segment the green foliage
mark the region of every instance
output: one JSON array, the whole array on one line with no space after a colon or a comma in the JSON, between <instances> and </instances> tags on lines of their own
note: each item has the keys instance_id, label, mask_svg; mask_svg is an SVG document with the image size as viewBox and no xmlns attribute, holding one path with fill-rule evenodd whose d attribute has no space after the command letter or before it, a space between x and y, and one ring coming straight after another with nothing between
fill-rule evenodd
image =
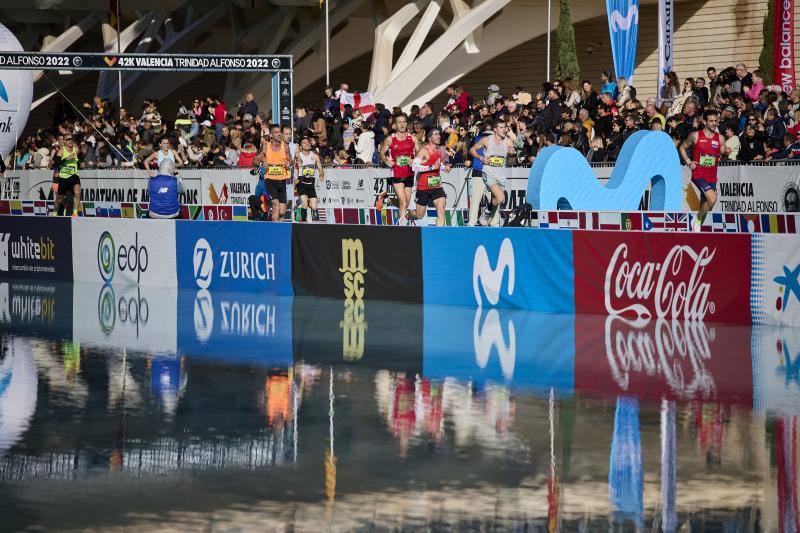
<instances>
[{"instance_id":1,"label":"green foliage","mask_svg":"<svg viewBox=\"0 0 800 533\"><path fill-rule=\"evenodd\" d=\"M764 18L763 25L763 43L761 52L759 58L759 67L763 74L763 79L766 86L773 82L773 43L774 21L774 4L773 0L767 0L767 12Z\"/></svg>"},{"instance_id":2,"label":"green foliage","mask_svg":"<svg viewBox=\"0 0 800 533\"><path fill-rule=\"evenodd\" d=\"M558 58L556 68L556 78L562 80L568 77L579 82L580 78L580 68L578 62L576 49L574 28L571 19L570 0L559 0L560 4L559 24L556 29L556 49L558 54Z\"/></svg>"}]
</instances>

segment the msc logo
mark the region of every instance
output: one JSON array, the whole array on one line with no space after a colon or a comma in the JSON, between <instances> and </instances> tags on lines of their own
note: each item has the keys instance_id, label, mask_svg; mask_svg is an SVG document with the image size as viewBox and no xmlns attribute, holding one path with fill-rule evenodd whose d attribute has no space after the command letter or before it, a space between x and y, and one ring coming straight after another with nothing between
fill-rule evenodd
<instances>
[{"instance_id":1,"label":"msc logo","mask_svg":"<svg viewBox=\"0 0 800 533\"><path fill-rule=\"evenodd\" d=\"M107 284L112 281L117 268L122 272L136 272L136 282L140 282L141 274L147 270L149 262L149 256L147 248L138 242L138 232L135 233L134 243L129 246L122 245L117 248L110 232L104 231L101 235L98 242L97 258L100 275Z\"/></svg>"},{"instance_id":2,"label":"msc logo","mask_svg":"<svg viewBox=\"0 0 800 533\"><path fill-rule=\"evenodd\" d=\"M0 271L7 272L9 269L9 249L10 233L0 233Z\"/></svg>"},{"instance_id":3,"label":"msc logo","mask_svg":"<svg viewBox=\"0 0 800 533\"><path fill-rule=\"evenodd\" d=\"M639 17L638 10L638 6L632 3L629 3L626 15L623 17L619 10L613 10L609 17L609 23L611 30L615 33L619 31L627 31L634 24L638 25Z\"/></svg>"},{"instance_id":4,"label":"msc logo","mask_svg":"<svg viewBox=\"0 0 800 533\"><path fill-rule=\"evenodd\" d=\"M342 265L339 270L343 275L345 301L344 306L343 319L340 323L343 335L343 356L346 361L359 360L363 357L365 345L365 335L367 328L367 323L365 319L365 305L363 300L365 293L364 285L365 281L364 276L367 272L365 265L365 259L363 245L360 239L342 239Z\"/></svg>"},{"instance_id":5,"label":"msc logo","mask_svg":"<svg viewBox=\"0 0 800 533\"><path fill-rule=\"evenodd\" d=\"M213 253L211 247L205 238L199 238L195 245L193 255L193 269L195 280L199 288L204 289L208 288L212 279L214 263L213 262Z\"/></svg>"},{"instance_id":6,"label":"msc logo","mask_svg":"<svg viewBox=\"0 0 800 533\"><path fill-rule=\"evenodd\" d=\"M476 303L481 308L483 304L483 299L481 295L481 287L488 303L495 306L499 301L502 280L507 269L509 273L507 291L508 296L513 295L515 280L515 266L513 245L510 239L505 238L501 244L496 267L492 269L486 249L483 245L478 247L474 256L473 275L473 286Z\"/></svg>"},{"instance_id":7,"label":"msc logo","mask_svg":"<svg viewBox=\"0 0 800 533\"><path fill-rule=\"evenodd\" d=\"M800 263L793 270L786 266L783 266L783 276L777 276L773 279L778 285L779 295L776 302L776 308L782 312L786 310L791 295L794 295L800 304Z\"/></svg>"}]
</instances>

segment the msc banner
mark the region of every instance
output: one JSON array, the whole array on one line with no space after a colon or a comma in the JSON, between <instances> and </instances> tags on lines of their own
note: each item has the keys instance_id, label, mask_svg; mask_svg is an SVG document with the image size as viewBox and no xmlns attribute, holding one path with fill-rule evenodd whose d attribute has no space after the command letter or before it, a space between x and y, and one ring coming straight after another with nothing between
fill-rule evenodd
<instances>
[{"instance_id":1,"label":"msc banner","mask_svg":"<svg viewBox=\"0 0 800 533\"><path fill-rule=\"evenodd\" d=\"M13 279L28 278L48 280L71 280L73 275L70 219L66 218L55 219L51 218L0 216L0 279Z\"/></svg>"},{"instance_id":2,"label":"msc banner","mask_svg":"<svg viewBox=\"0 0 800 533\"><path fill-rule=\"evenodd\" d=\"M750 238L743 234L719 234L710 239L706 235L663 233L650 235L636 232L607 232L573 231L574 261L575 313L622 316L635 321L647 321L654 318L661 318L746 324L750 322Z\"/></svg>"},{"instance_id":3,"label":"msc banner","mask_svg":"<svg viewBox=\"0 0 800 533\"><path fill-rule=\"evenodd\" d=\"M423 270L425 303L471 306L499 306L555 313L574 313L573 296L572 237L568 232L550 232L532 231L525 228L482 228L478 231L461 231L457 228L424 228L423 233Z\"/></svg>"},{"instance_id":4,"label":"msc banner","mask_svg":"<svg viewBox=\"0 0 800 533\"><path fill-rule=\"evenodd\" d=\"M376 226L328 225L314 225L296 224L292 233L292 278L296 294L350 299L357 308L363 299L376 299L415 302L422 302L422 255L421 234L419 228L409 227L384 228Z\"/></svg>"},{"instance_id":5,"label":"msc banner","mask_svg":"<svg viewBox=\"0 0 800 533\"><path fill-rule=\"evenodd\" d=\"M170 220L100 219L77 218L72 220L74 237L72 247L74 280L94 283L155 285L171 287L176 287L175 230L175 222Z\"/></svg>"},{"instance_id":6,"label":"msc banner","mask_svg":"<svg viewBox=\"0 0 800 533\"><path fill-rule=\"evenodd\" d=\"M292 224L256 224L245 222L224 221L210 222L176 221L176 228L178 285L183 288L210 289L217 291L240 291L250 293L266 293L280 295L292 295L291 248Z\"/></svg>"}]
</instances>

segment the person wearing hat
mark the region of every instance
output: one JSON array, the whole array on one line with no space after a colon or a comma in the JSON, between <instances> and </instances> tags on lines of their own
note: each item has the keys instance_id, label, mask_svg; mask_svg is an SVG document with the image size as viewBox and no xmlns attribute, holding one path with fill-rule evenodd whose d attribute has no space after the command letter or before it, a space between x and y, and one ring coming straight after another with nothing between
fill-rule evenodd
<instances>
[{"instance_id":1,"label":"person wearing hat","mask_svg":"<svg viewBox=\"0 0 800 533\"><path fill-rule=\"evenodd\" d=\"M427 207L432 205L436 208L437 218L437 226L445 226L445 214L446 194L442 186L441 171L449 172L451 168L448 162L449 156L442 150L441 141L442 136L440 130L433 128L426 133L426 144L421 148L412 164L412 170L417 173L416 208L414 212L406 211L405 218L410 221L418 220L424 217Z\"/></svg>"},{"instance_id":2,"label":"person wearing hat","mask_svg":"<svg viewBox=\"0 0 800 533\"><path fill-rule=\"evenodd\" d=\"M175 175L175 161L170 158L164 158L160 160L157 175L150 178L148 184L148 188L150 201L148 215L151 218L170 219L178 218L180 214L180 206L179 197L184 191L182 183Z\"/></svg>"}]
</instances>

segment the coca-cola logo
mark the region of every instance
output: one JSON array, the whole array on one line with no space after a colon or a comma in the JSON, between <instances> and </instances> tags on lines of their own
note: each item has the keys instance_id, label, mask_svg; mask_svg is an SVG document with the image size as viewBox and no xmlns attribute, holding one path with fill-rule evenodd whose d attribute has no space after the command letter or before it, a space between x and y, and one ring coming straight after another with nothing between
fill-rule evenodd
<instances>
[{"instance_id":1,"label":"coca-cola logo","mask_svg":"<svg viewBox=\"0 0 800 533\"><path fill-rule=\"evenodd\" d=\"M652 261L643 262L628 260L628 244L622 243L617 246L606 270L604 284L605 309L611 315L624 315L646 320L655 317L661 318L668 317L686 320L703 320L707 315L715 313L715 303L708 300L712 283L702 280L705 270L714 258L717 249L704 246L698 251L688 245L676 245L671 248L662 262Z\"/></svg>"}]
</instances>

